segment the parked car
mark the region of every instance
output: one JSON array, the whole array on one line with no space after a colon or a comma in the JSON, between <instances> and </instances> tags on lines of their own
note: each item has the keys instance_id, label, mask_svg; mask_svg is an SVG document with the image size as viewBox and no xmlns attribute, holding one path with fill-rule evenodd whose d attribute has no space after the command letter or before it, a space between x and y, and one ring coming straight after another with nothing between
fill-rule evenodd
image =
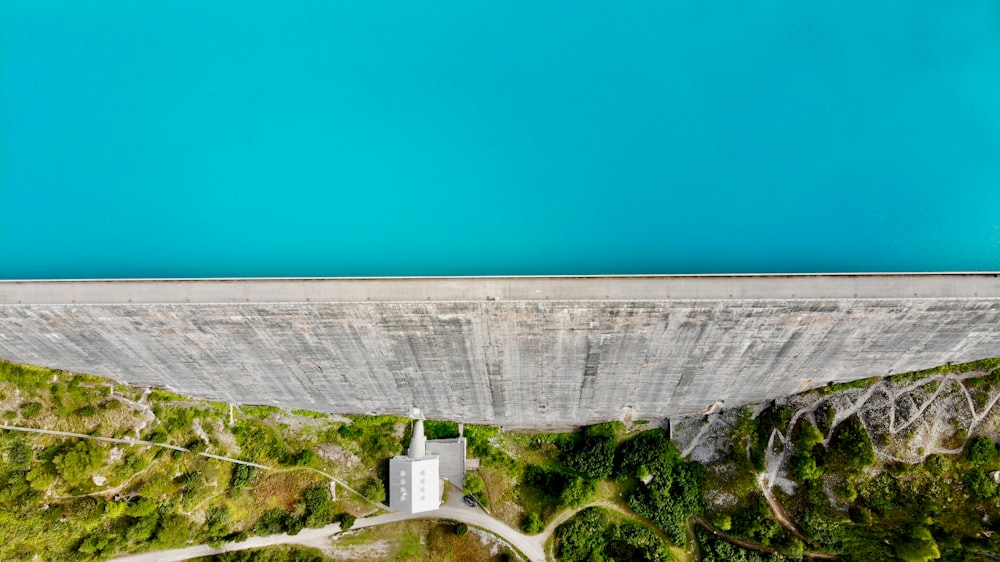
<instances>
[{"instance_id":1,"label":"parked car","mask_svg":"<svg viewBox=\"0 0 1000 562\"><path fill-rule=\"evenodd\" d=\"M464 503L468 506L471 507L476 507L477 505L476 501L474 497L470 495L465 495L463 498Z\"/></svg>"}]
</instances>

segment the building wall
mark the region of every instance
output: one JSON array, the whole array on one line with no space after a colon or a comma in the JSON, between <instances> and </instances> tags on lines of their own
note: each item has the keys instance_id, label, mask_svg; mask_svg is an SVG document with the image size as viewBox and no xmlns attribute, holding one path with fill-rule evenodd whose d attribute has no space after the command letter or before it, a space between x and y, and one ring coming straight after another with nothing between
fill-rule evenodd
<instances>
[{"instance_id":1,"label":"building wall","mask_svg":"<svg viewBox=\"0 0 1000 562\"><path fill-rule=\"evenodd\" d=\"M439 509L441 495L439 473L439 460L437 456L429 456L419 459L412 459L406 456L398 456L390 459L389 476L389 491L390 507L397 511L408 513L419 513Z\"/></svg>"},{"instance_id":2,"label":"building wall","mask_svg":"<svg viewBox=\"0 0 1000 562\"><path fill-rule=\"evenodd\" d=\"M187 394L237 403L265 403L339 413L383 413L406 415L415 404L429 418L539 429L568 427L619 418L646 419L694 414L720 403L730 405L763 400L826 383L906 371L1000 355L1000 282L995 275L566 278L494 278L480 279L0 282L0 359L105 375L123 382L164 387Z\"/></svg>"}]
</instances>

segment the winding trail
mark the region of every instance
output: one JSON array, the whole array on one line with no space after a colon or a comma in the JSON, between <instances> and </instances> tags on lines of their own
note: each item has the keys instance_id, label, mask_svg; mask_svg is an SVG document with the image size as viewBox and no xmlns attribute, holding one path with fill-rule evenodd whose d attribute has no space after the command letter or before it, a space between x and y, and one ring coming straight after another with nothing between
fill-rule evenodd
<instances>
[{"instance_id":1,"label":"winding trail","mask_svg":"<svg viewBox=\"0 0 1000 562\"><path fill-rule=\"evenodd\" d=\"M269 466L223 456L200 452L195 453L189 449L164 443L159 443L135 439L114 438L88 435L79 433L25 427L0 424L0 429L16 431L86 439L128 445L159 447L194 454L236 464L241 464L267 470L273 469Z\"/></svg>"},{"instance_id":2,"label":"winding trail","mask_svg":"<svg viewBox=\"0 0 1000 562\"><path fill-rule=\"evenodd\" d=\"M697 553L700 549L697 544L694 526L697 524L721 540L741 547L753 551L770 554L781 554L780 551L774 548L758 544L748 540L733 536L719 530L713 526L700 515L693 515L688 517L687 521L688 531L692 537L692 541L695 547ZM825 560L839 560L840 556L822 552L806 551L802 553L803 557ZM700 560L700 553L698 557Z\"/></svg>"}]
</instances>

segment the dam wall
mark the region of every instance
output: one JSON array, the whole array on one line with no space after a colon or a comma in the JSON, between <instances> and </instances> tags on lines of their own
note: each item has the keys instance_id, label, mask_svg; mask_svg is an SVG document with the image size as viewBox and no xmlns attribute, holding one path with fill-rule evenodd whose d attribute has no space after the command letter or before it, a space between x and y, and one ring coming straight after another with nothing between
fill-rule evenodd
<instances>
[{"instance_id":1,"label":"dam wall","mask_svg":"<svg viewBox=\"0 0 1000 562\"><path fill-rule=\"evenodd\" d=\"M1000 355L1000 278L993 274L555 277L29 281L0 281L0 359L97 374L130 384L154 386L209 399L341 413L407 414L416 404L426 417L529 429L556 429L615 419L649 419L699 414L717 406L760 401L832 382L908 371Z\"/></svg>"}]
</instances>

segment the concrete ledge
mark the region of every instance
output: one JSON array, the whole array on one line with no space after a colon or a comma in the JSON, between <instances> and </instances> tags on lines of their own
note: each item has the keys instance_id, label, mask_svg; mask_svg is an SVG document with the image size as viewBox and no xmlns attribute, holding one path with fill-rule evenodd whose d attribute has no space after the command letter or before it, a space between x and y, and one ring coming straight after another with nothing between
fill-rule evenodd
<instances>
[{"instance_id":1,"label":"concrete ledge","mask_svg":"<svg viewBox=\"0 0 1000 562\"><path fill-rule=\"evenodd\" d=\"M812 299L1000 298L1000 276L996 273L910 273L902 274L734 275L547 277L334 278L157 280L0 281L0 305L35 304L158 304L295 303L406 302L547 301L641 301L645 300Z\"/></svg>"}]
</instances>

